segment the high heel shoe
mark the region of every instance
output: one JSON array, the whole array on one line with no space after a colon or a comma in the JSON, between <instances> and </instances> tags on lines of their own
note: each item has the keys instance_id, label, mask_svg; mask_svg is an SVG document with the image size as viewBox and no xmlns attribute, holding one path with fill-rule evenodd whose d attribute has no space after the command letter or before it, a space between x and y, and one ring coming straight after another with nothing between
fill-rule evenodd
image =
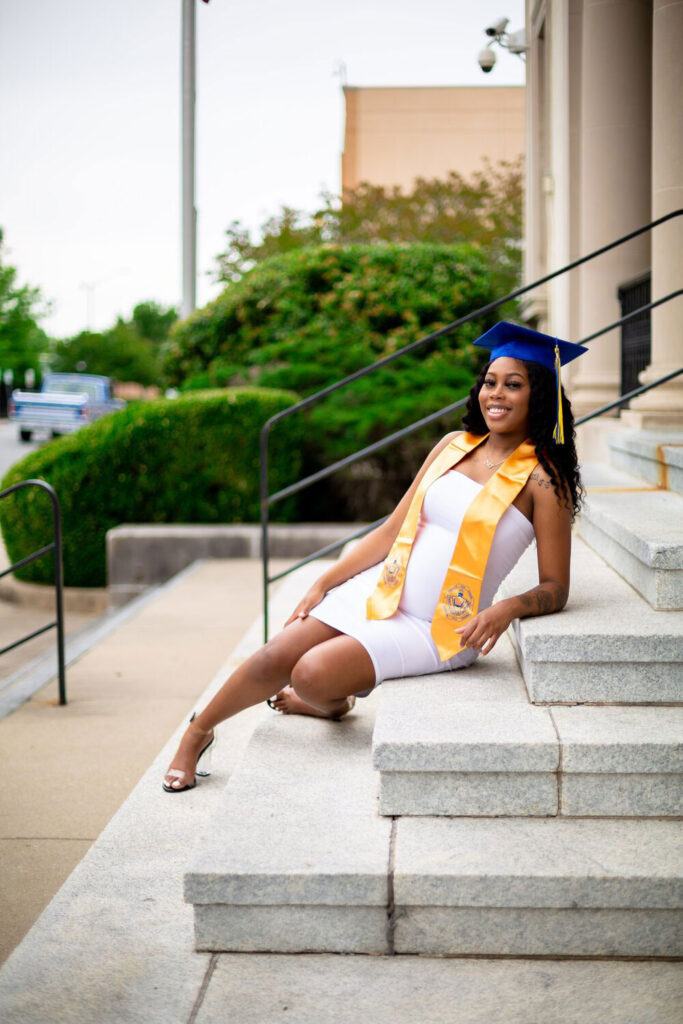
<instances>
[{"instance_id":1,"label":"high heel shoe","mask_svg":"<svg viewBox=\"0 0 683 1024\"><path fill-rule=\"evenodd\" d=\"M192 782L184 785L169 785L164 781L162 784L164 791L172 793L177 793L192 789L196 786L196 777L208 777L211 773L213 751L216 744L216 733L213 729L211 738L205 745L199 753L195 770L195 777ZM172 768L169 768L166 773L167 777L171 777L177 780L180 784L188 773L184 770ZM190 718L190 724L195 720L196 712ZM199 768L200 761L203 761L202 769Z\"/></svg>"}]
</instances>

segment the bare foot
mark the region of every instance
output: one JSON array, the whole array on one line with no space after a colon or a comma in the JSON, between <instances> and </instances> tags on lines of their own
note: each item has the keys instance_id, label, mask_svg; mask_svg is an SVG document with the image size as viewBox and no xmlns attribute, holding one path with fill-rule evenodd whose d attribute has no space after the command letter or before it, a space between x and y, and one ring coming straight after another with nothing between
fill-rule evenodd
<instances>
[{"instance_id":1,"label":"bare foot","mask_svg":"<svg viewBox=\"0 0 683 1024\"><path fill-rule=\"evenodd\" d=\"M213 743L213 730L206 732L200 729L192 720L181 740L179 747L164 778L163 788L168 792L177 792L195 787L196 783L197 762L202 752ZM202 771L200 774L209 774Z\"/></svg>"},{"instance_id":2,"label":"bare foot","mask_svg":"<svg viewBox=\"0 0 683 1024\"><path fill-rule=\"evenodd\" d=\"M296 694L291 685L287 685L270 700L270 706L284 714L300 714L329 719L338 719L344 716L354 707L356 699L353 695L346 698L339 709L329 712L323 712L306 703Z\"/></svg>"}]
</instances>

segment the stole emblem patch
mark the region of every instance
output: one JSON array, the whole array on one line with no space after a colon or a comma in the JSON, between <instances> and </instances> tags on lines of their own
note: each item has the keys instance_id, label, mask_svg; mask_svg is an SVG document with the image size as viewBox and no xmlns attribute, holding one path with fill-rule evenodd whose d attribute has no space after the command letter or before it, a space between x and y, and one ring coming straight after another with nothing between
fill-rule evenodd
<instances>
[{"instance_id":1,"label":"stole emblem patch","mask_svg":"<svg viewBox=\"0 0 683 1024\"><path fill-rule=\"evenodd\" d=\"M396 587L402 579L404 574L404 568L399 559L395 558L390 561L385 562L381 578L381 583L389 587Z\"/></svg>"},{"instance_id":2,"label":"stole emblem patch","mask_svg":"<svg viewBox=\"0 0 683 1024\"><path fill-rule=\"evenodd\" d=\"M443 612L447 619L455 621L460 621L471 615L473 608L473 596L470 588L463 584L458 584L448 589L443 598L442 604Z\"/></svg>"}]
</instances>

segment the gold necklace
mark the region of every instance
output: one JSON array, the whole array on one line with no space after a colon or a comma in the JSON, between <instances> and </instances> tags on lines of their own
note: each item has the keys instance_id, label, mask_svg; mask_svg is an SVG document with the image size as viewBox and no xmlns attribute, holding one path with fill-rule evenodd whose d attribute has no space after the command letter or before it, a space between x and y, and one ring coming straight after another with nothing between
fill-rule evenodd
<instances>
[{"instance_id":1,"label":"gold necklace","mask_svg":"<svg viewBox=\"0 0 683 1024\"><path fill-rule=\"evenodd\" d=\"M513 452L509 452L499 463L494 463L485 455L485 464L488 469L496 469L500 467Z\"/></svg>"}]
</instances>

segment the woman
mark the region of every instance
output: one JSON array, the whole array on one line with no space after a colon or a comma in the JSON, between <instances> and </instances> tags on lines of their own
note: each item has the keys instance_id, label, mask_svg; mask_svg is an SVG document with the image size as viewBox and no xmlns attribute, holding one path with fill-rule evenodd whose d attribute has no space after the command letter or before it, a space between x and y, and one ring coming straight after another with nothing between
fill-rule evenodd
<instances>
[{"instance_id":1,"label":"woman","mask_svg":"<svg viewBox=\"0 0 683 1024\"><path fill-rule=\"evenodd\" d=\"M205 709L192 719L163 782L167 793L194 788L198 760L213 744L215 725L265 698L275 710L337 719L351 711L357 696L367 696L382 679L462 668L490 652L513 619L560 611L567 601L570 565L570 529L581 495L570 406L560 387L559 366L582 354L584 348L502 321L474 343L491 350L491 360L471 390L464 423L467 432L447 434L430 452L412 484L392 514L319 578L292 613L283 630L237 669ZM527 592L492 604L496 589L534 537L537 542L539 585Z\"/></svg>"}]
</instances>

